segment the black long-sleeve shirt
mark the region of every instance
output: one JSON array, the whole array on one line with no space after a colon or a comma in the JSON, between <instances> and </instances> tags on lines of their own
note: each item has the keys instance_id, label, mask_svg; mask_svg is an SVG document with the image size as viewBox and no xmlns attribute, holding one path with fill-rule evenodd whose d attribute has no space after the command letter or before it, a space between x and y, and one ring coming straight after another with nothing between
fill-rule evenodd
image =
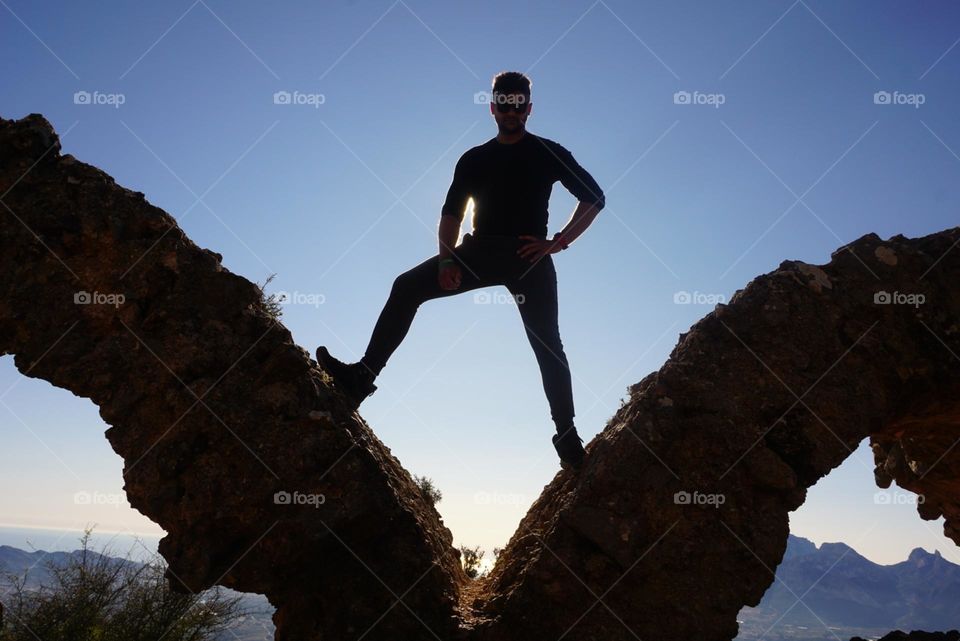
<instances>
[{"instance_id":1,"label":"black long-sleeve shirt","mask_svg":"<svg viewBox=\"0 0 960 641\"><path fill-rule=\"evenodd\" d=\"M468 199L472 197L474 202L473 235L494 235L513 236L528 234L543 238L547 236L548 204L553 184L559 180L569 192L580 201L596 204L602 209L605 204L604 194L595 180L573 157L571 153L558 143L526 131L519 141L512 143L501 143L495 138L466 151L457 162L452 183L448 191L441 215L455 217L462 223Z\"/></svg>"}]
</instances>

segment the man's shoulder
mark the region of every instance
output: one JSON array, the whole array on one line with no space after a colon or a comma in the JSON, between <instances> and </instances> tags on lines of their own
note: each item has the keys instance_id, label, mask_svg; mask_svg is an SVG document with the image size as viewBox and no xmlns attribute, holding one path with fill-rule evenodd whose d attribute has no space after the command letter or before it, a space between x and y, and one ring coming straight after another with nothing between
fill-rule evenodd
<instances>
[{"instance_id":1,"label":"man's shoulder","mask_svg":"<svg viewBox=\"0 0 960 641\"><path fill-rule=\"evenodd\" d=\"M554 140L527 131L524 135L524 140L529 143L534 143L529 146L540 150L550 152L549 155L559 157L570 152L559 143ZM466 150L461 156L461 160L466 161L476 158L480 158L495 150L502 145L498 143L496 135L482 143L474 146Z\"/></svg>"},{"instance_id":2,"label":"man's shoulder","mask_svg":"<svg viewBox=\"0 0 960 641\"><path fill-rule=\"evenodd\" d=\"M534 139L538 141L541 145L556 154L565 153L569 153L565 147L555 140L541 136L534 136Z\"/></svg>"},{"instance_id":3,"label":"man's shoulder","mask_svg":"<svg viewBox=\"0 0 960 641\"><path fill-rule=\"evenodd\" d=\"M495 140L494 138L472 147L471 147L462 153L460 161L468 161L474 158L483 156L490 148Z\"/></svg>"}]
</instances>

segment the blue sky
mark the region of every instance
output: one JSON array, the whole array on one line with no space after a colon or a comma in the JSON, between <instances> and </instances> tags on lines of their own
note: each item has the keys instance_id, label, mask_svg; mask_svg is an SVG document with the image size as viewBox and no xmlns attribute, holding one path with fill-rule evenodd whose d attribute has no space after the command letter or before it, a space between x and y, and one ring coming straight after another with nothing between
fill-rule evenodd
<instances>
[{"instance_id":1,"label":"blue sky","mask_svg":"<svg viewBox=\"0 0 960 641\"><path fill-rule=\"evenodd\" d=\"M661 366L680 334L712 308L709 304L675 304L678 291L725 297L787 258L823 264L835 248L864 234L922 236L957 224L960 127L957 123L960 6L946 1L914 5L897 1L637 2L260 2L81 3L2 0L0 10L0 115L7 119L42 112L60 132L64 151L101 168L173 215L192 240L222 254L226 267L259 283L275 272L272 291L294 294L283 320L305 349L324 343L345 360L359 359L395 276L436 252L436 224L458 155L497 133L486 106L473 100L501 69L525 70L533 79L533 112L527 128L566 146L606 191L607 206L589 230L555 260L559 279L560 329L573 373L578 427L586 439L600 431L626 395L626 387ZM471 293L424 304L406 340L384 370L361 413L410 471L432 477L445 495L439 507L457 542L489 548L506 543L523 513L558 468L550 438L553 428L533 354L511 303L478 303ZM0 360L1 483L0 523L55 527L81 527L156 532L156 527L121 501L121 462L108 446L96 408L40 381L22 379L7 358ZM938 522L922 522L909 504L876 502L870 451L866 446L816 487L792 521L794 532L818 542L844 540L878 562L895 562L919 545L960 561ZM551 202L550 234L566 223L576 201L557 183ZM274 104L275 92L289 92L297 104Z\"/></svg>"}]
</instances>

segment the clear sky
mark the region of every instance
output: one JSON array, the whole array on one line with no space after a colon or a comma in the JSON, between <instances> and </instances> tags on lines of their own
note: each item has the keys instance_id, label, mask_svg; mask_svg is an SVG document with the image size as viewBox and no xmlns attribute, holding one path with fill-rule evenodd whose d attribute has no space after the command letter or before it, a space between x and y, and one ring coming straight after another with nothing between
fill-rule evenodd
<instances>
[{"instance_id":1,"label":"clear sky","mask_svg":"<svg viewBox=\"0 0 960 641\"><path fill-rule=\"evenodd\" d=\"M204 0L157 3L0 1L0 115L9 119L42 112L60 132L64 151L101 168L173 215L192 240L221 254L230 270L293 295L283 319L305 349L324 344L346 361L359 359L395 276L436 252L439 210L460 154L497 133L486 105L474 102L498 70L525 70L533 79L533 111L527 129L562 143L605 189L607 206L587 232L555 260L559 278L560 328L573 373L578 428L587 440L601 430L632 384L661 365L680 334L711 309L709 297L725 297L787 258L826 263L832 250L865 234L922 236L957 224L960 127L957 121L960 6L953 2L785 0L753 3L718 1L653 3L628 0L505 2L235 2ZM491 303L476 302L472 293L426 303L361 411L409 471L432 477L445 496L438 507L459 544L499 547L559 466L550 441L553 428L536 363L517 313L498 286ZM121 460L109 448L95 407L47 384L19 376L9 357L0 360L0 523L158 532L154 525L122 503ZM869 449L864 447L811 491L808 503L793 516L793 532L818 542L844 540L877 562L893 563L918 546L959 558L937 522L921 522L909 504L876 502ZM551 201L550 234L565 224L576 202L558 182ZM677 292L696 293L693 304L674 303ZM275 103L276 92L289 92L292 104Z\"/></svg>"}]
</instances>

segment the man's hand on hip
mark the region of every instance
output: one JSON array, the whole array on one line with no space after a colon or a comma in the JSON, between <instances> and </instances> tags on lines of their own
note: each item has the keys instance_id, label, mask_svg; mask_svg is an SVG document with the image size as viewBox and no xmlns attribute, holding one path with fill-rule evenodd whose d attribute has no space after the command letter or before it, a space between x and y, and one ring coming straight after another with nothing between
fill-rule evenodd
<instances>
[{"instance_id":1,"label":"man's hand on hip","mask_svg":"<svg viewBox=\"0 0 960 641\"><path fill-rule=\"evenodd\" d=\"M540 260L543 256L561 251L562 246L552 239L541 239L535 236L529 235L520 235L519 239L528 239L529 242L520 247L517 252L520 256L526 258L532 263Z\"/></svg>"},{"instance_id":2,"label":"man's hand on hip","mask_svg":"<svg viewBox=\"0 0 960 641\"><path fill-rule=\"evenodd\" d=\"M461 271L459 266L455 263L450 263L441 266L439 271L438 278L441 288L447 290L458 289L461 283Z\"/></svg>"}]
</instances>

